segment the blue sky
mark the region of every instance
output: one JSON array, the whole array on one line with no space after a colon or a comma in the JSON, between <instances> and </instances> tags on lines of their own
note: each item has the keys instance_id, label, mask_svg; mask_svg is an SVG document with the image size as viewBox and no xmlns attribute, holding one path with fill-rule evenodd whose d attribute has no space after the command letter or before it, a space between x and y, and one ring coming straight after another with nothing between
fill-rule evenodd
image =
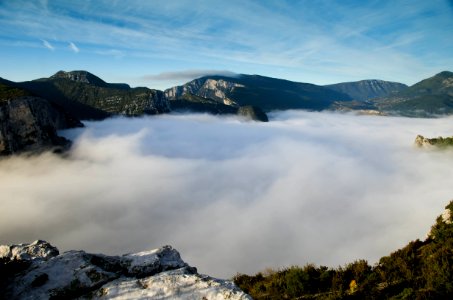
<instances>
[{"instance_id":1,"label":"blue sky","mask_svg":"<svg viewBox=\"0 0 453 300\"><path fill-rule=\"evenodd\" d=\"M204 74L230 72L262 75L318 84L325 84L375 78L411 84L444 70L453 71L453 0L333 1L324 0L278 1L213 0L205 1L160 0L138 1L66 1L0 0L0 76L15 81L21 81L50 76L59 70L87 70L110 82L125 82L133 85L162 89L183 83Z\"/></svg>"}]
</instances>

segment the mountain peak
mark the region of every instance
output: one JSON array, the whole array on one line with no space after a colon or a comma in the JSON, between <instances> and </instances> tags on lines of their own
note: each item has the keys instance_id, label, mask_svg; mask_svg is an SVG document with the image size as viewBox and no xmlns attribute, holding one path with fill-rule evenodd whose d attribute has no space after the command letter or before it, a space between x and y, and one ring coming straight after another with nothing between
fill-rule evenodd
<instances>
[{"instance_id":1,"label":"mountain peak","mask_svg":"<svg viewBox=\"0 0 453 300\"><path fill-rule=\"evenodd\" d=\"M60 78L72 80L72 81L84 83L91 84L99 86L106 86L107 84L105 81L89 72L82 70L75 70L77 71L72 71L68 72L64 71L59 71L52 76L50 77L55 79Z\"/></svg>"},{"instance_id":2,"label":"mountain peak","mask_svg":"<svg viewBox=\"0 0 453 300\"><path fill-rule=\"evenodd\" d=\"M447 71L443 71L439 73L434 76L434 77L438 77L447 78L453 77L453 72Z\"/></svg>"}]
</instances>

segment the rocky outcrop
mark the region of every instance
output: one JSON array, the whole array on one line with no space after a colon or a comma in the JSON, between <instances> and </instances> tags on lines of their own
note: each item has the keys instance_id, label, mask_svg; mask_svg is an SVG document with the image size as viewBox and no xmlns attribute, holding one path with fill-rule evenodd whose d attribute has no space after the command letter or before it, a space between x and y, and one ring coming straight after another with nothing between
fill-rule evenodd
<instances>
[{"instance_id":1,"label":"rocky outcrop","mask_svg":"<svg viewBox=\"0 0 453 300\"><path fill-rule=\"evenodd\" d=\"M414 144L419 147L436 147L440 148L453 147L453 137L449 137L443 138L445 137L431 138L425 138L425 137L421 135L417 135L416 140L415 138Z\"/></svg>"},{"instance_id":2,"label":"rocky outcrop","mask_svg":"<svg viewBox=\"0 0 453 300\"><path fill-rule=\"evenodd\" d=\"M238 115L247 119L251 120L264 122L268 122L268 118L266 114L258 107L254 106L243 106L238 108L237 115Z\"/></svg>"},{"instance_id":3,"label":"rocky outcrop","mask_svg":"<svg viewBox=\"0 0 453 300\"><path fill-rule=\"evenodd\" d=\"M9 245L0 245L0 258L9 261L30 261L36 259L42 259L47 260L60 254L57 248L42 240L37 240L30 244Z\"/></svg>"},{"instance_id":4,"label":"rocky outcrop","mask_svg":"<svg viewBox=\"0 0 453 300\"><path fill-rule=\"evenodd\" d=\"M90 254L83 251L70 251L60 254L56 248L43 241L37 241L31 244L24 244L8 246L0 246L0 270L3 277L0 293L4 299L154 299L251 299L231 282L212 278L205 275L198 274L195 268L191 267L182 260L178 252L170 246L166 246L153 250L120 256L108 256L100 254Z\"/></svg>"},{"instance_id":5,"label":"rocky outcrop","mask_svg":"<svg viewBox=\"0 0 453 300\"><path fill-rule=\"evenodd\" d=\"M83 126L79 121L61 110L44 99L38 97L28 96L24 96L12 99L2 99L0 102L0 155L5 155L27 151L35 152L36 151L49 150L60 151L69 146L71 142L57 135L57 130L79 126Z\"/></svg>"}]
</instances>

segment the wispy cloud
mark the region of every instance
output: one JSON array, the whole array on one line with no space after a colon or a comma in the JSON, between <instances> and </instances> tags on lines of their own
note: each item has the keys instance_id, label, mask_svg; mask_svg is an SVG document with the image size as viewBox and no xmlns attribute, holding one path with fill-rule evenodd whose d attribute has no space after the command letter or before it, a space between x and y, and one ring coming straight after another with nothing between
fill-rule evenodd
<instances>
[{"instance_id":1,"label":"wispy cloud","mask_svg":"<svg viewBox=\"0 0 453 300\"><path fill-rule=\"evenodd\" d=\"M43 46L52 51L56 50L55 49L55 47L46 40L42 40L42 42Z\"/></svg>"},{"instance_id":2,"label":"wispy cloud","mask_svg":"<svg viewBox=\"0 0 453 300\"><path fill-rule=\"evenodd\" d=\"M396 3L390 1L342 2L334 3L324 0L315 2L246 1L233 0L227 3L219 1L214 5L210 2L202 0L195 3L156 1L151 3L136 1L120 2L98 1L82 6L69 2L49 2L44 6L33 2L17 0L2 3L5 9L0 10L0 25L4 36L18 37L23 40L40 37L50 40L74 40L89 46L83 52L117 57L126 57L113 51L127 53L127 59L142 59L142 66L160 72L170 69L226 69L244 73L272 74L278 68L294 80L306 81L318 74L323 74L325 78L353 79L357 70L366 77L408 81L416 81L422 78L419 74L425 74L435 69L453 68L453 60L449 54L453 48L453 42L447 38L453 29L451 21L452 14L447 2L403 1ZM386 57L396 58L387 61Z\"/></svg>"},{"instance_id":3,"label":"wispy cloud","mask_svg":"<svg viewBox=\"0 0 453 300\"><path fill-rule=\"evenodd\" d=\"M69 45L69 47L73 52L78 53L80 52L80 49L72 42L70 42Z\"/></svg>"},{"instance_id":4,"label":"wispy cloud","mask_svg":"<svg viewBox=\"0 0 453 300\"><path fill-rule=\"evenodd\" d=\"M116 49L111 49L107 50L97 50L96 53L100 55L108 56L112 56L116 58L121 58L125 56L125 53L123 51Z\"/></svg>"},{"instance_id":5,"label":"wispy cloud","mask_svg":"<svg viewBox=\"0 0 453 300\"><path fill-rule=\"evenodd\" d=\"M148 80L164 81L173 80L190 80L201 77L211 75L230 76L237 76L238 74L230 71L224 70L182 70L184 71L164 72L153 75L146 75L142 76L143 79Z\"/></svg>"}]
</instances>

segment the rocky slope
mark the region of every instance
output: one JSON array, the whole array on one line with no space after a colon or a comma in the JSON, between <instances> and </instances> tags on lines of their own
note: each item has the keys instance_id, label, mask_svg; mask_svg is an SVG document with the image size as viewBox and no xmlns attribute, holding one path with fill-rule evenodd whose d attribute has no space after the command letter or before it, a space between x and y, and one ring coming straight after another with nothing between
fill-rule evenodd
<instances>
[{"instance_id":1,"label":"rocky slope","mask_svg":"<svg viewBox=\"0 0 453 300\"><path fill-rule=\"evenodd\" d=\"M107 83L96 76L86 71L76 71L68 72L60 71L48 78L44 78L27 82L18 83L19 87L26 89L50 101L59 105L80 119L102 119L114 114L118 114L130 116L136 116L146 114L156 114L165 113L170 111L169 103L165 97L162 91L150 89L143 87L131 88L126 84L115 84Z\"/></svg>"},{"instance_id":2,"label":"rocky slope","mask_svg":"<svg viewBox=\"0 0 453 300\"><path fill-rule=\"evenodd\" d=\"M430 78L423 80L404 90L390 96L379 99L376 99L375 104L379 110L391 113L408 116L418 116L422 117L431 116L453 114L453 72L444 71Z\"/></svg>"},{"instance_id":3,"label":"rocky slope","mask_svg":"<svg viewBox=\"0 0 453 300\"><path fill-rule=\"evenodd\" d=\"M380 80L360 80L362 81L339 83L337 84L327 85L324 87L349 95L353 100L360 101L364 101L375 98L387 96L397 92L405 90L407 87L407 85L399 83Z\"/></svg>"},{"instance_id":4,"label":"rocky slope","mask_svg":"<svg viewBox=\"0 0 453 300\"><path fill-rule=\"evenodd\" d=\"M70 145L70 141L57 135L57 130L80 126L84 126L77 119L67 113L57 106L44 99L33 96L27 91L14 87L3 79L0 83L0 155L5 155L23 152L32 152L46 150L52 150L59 151Z\"/></svg>"},{"instance_id":5,"label":"rocky slope","mask_svg":"<svg viewBox=\"0 0 453 300\"><path fill-rule=\"evenodd\" d=\"M324 87L306 83L301 83L256 75L246 75L242 74L234 77L220 76L208 76L193 80L181 86L174 87L164 91L165 95L170 101L177 100L184 94L190 94L205 98L210 98L222 104L236 107L250 105L258 107L266 111L281 109L300 109L321 110L327 108L335 101L352 100L349 96Z\"/></svg>"},{"instance_id":6,"label":"rocky slope","mask_svg":"<svg viewBox=\"0 0 453 300\"><path fill-rule=\"evenodd\" d=\"M0 279L0 298L7 299L154 299L251 299L231 282L212 278L205 275L198 274L195 268L191 267L183 261L177 251L168 246L153 250L120 256L108 256L100 254L90 254L83 251L69 251L59 255L59 250L44 241L36 241L30 244L24 244L5 246L0 246Z\"/></svg>"}]
</instances>

